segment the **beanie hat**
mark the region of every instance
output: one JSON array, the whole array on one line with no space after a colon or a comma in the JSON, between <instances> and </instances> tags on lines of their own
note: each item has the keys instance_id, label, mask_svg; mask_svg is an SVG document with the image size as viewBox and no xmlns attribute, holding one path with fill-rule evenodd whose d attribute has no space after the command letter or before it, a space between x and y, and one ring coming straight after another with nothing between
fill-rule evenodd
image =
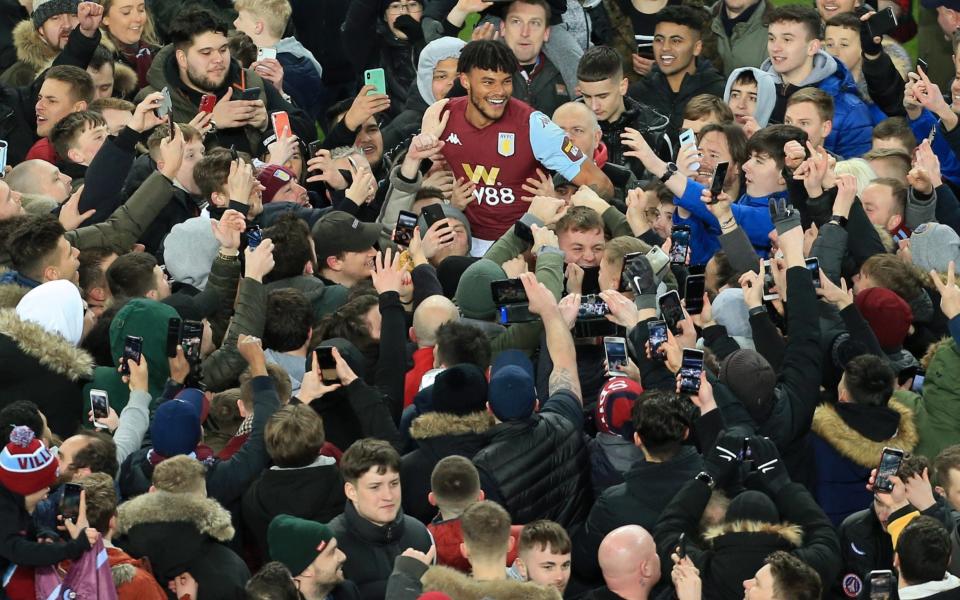
<instances>
[{"instance_id":1,"label":"beanie hat","mask_svg":"<svg viewBox=\"0 0 960 600\"><path fill-rule=\"evenodd\" d=\"M752 339L752 330L749 320L749 310L744 300L742 288L727 288L719 293L715 298L712 304L712 314L715 322L725 328L730 336Z\"/></svg>"},{"instance_id":2,"label":"beanie hat","mask_svg":"<svg viewBox=\"0 0 960 600\"><path fill-rule=\"evenodd\" d=\"M0 485L17 494L26 496L53 485L59 474L59 462L55 454L45 447L42 441L36 438L34 433L28 426L14 426L10 435L10 441L0 453Z\"/></svg>"},{"instance_id":3,"label":"beanie hat","mask_svg":"<svg viewBox=\"0 0 960 600\"><path fill-rule=\"evenodd\" d=\"M437 268L437 277L441 284L444 296L448 298L454 298L461 278L467 268L480 259L468 256L449 256L441 261Z\"/></svg>"},{"instance_id":4,"label":"beanie hat","mask_svg":"<svg viewBox=\"0 0 960 600\"><path fill-rule=\"evenodd\" d=\"M262 202L265 204L271 202L276 194L280 189L291 181L295 181L296 177L294 173L285 167L271 164L262 169L257 176L259 182L265 188L262 194Z\"/></svg>"},{"instance_id":5,"label":"beanie hat","mask_svg":"<svg viewBox=\"0 0 960 600\"><path fill-rule=\"evenodd\" d=\"M434 411L462 416L467 414L485 411L488 389L487 381L483 371L475 365L464 363L446 369L436 376L431 393Z\"/></svg>"},{"instance_id":6,"label":"beanie hat","mask_svg":"<svg viewBox=\"0 0 960 600\"><path fill-rule=\"evenodd\" d=\"M201 427L200 416L194 404L181 399L173 399L160 404L156 411L151 424L150 431L154 451L165 458L193 453L201 438Z\"/></svg>"},{"instance_id":7,"label":"beanie hat","mask_svg":"<svg viewBox=\"0 0 960 600\"><path fill-rule=\"evenodd\" d=\"M205 288L212 264L219 251L219 243L214 236L209 217L196 217L175 225L164 240L164 266L174 281L190 285L201 290Z\"/></svg>"},{"instance_id":8,"label":"beanie hat","mask_svg":"<svg viewBox=\"0 0 960 600\"><path fill-rule=\"evenodd\" d=\"M741 493L732 499L725 516L725 522L730 523L737 521L757 521L767 523L780 523L780 517L779 512L771 498L764 493L754 490L749 490Z\"/></svg>"},{"instance_id":9,"label":"beanie hat","mask_svg":"<svg viewBox=\"0 0 960 600\"><path fill-rule=\"evenodd\" d=\"M947 272L949 262L953 261L960 266L960 235L950 226L937 223L926 223L920 225L915 229L910 237L910 250L913 264L926 272L933 270L942 273Z\"/></svg>"},{"instance_id":10,"label":"beanie hat","mask_svg":"<svg viewBox=\"0 0 960 600\"><path fill-rule=\"evenodd\" d=\"M205 422L210 410L210 402L205 393L198 388L183 388L174 398L185 401L191 404L200 416L200 423Z\"/></svg>"},{"instance_id":11,"label":"beanie hat","mask_svg":"<svg viewBox=\"0 0 960 600\"><path fill-rule=\"evenodd\" d=\"M472 245L472 232L470 224L465 214L453 205L446 204L442 204L441 207L446 218L458 220L465 227L467 246L468 250ZM423 229L424 235L426 234L426 229Z\"/></svg>"},{"instance_id":12,"label":"beanie hat","mask_svg":"<svg viewBox=\"0 0 960 600\"><path fill-rule=\"evenodd\" d=\"M464 317L480 320L490 320L496 315L496 307L490 287L490 282L507 278L506 274L500 265L489 259L483 258L470 265L463 273L459 281L454 299Z\"/></svg>"},{"instance_id":13,"label":"beanie hat","mask_svg":"<svg viewBox=\"0 0 960 600\"><path fill-rule=\"evenodd\" d=\"M772 408L772 399L777 379L776 373L766 358L754 350L748 349L740 349L727 356L720 364L719 380L730 389L745 407L757 425L766 421Z\"/></svg>"},{"instance_id":14,"label":"beanie hat","mask_svg":"<svg viewBox=\"0 0 960 600\"><path fill-rule=\"evenodd\" d=\"M286 566L295 577L301 574L313 561L322 549L334 536L332 530L325 524L284 514L279 514L270 522L267 532L267 540L270 558L280 562Z\"/></svg>"},{"instance_id":15,"label":"beanie hat","mask_svg":"<svg viewBox=\"0 0 960 600\"><path fill-rule=\"evenodd\" d=\"M522 420L529 417L534 411L537 399L533 366L527 355L518 350L508 350L498 354L491 368L491 376L488 391L488 402L493 413L500 421Z\"/></svg>"},{"instance_id":16,"label":"beanie hat","mask_svg":"<svg viewBox=\"0 0 960 600\"><path fill-rule=\"evenodd\" d=\"M595 423L598 431L621 436L626 440L631 441L634 431L632 420L632 410L637 399L643 392L642 386L633 380L625 377L615 377L608 380L601 388L595 410Z\"/></svg>"},{"instance_id":17,"label":"beanie hat","mask_svg":"<svg viewBox=\"0 0 960 600\"><path fill-rule=\"evenodd\" d=\"M874 332L882 349L887 350L892 350L900 348L909 332L913 317L910 305L894 292L886 288L877 287L864 290L857 294L854 299L855 304Z\"/></svg>"},{"instance_id":18,"label":"beanie hat","mask_svg":"<svg viewBox=\"0 0 960 600\"><path fill-rule=\"evenodd\" d=\"M80 0L33 0L33 12L31 18L36 29L38 29L51 17L60 14L77 14L78 7Z\"/></svg>"}]
</instances>

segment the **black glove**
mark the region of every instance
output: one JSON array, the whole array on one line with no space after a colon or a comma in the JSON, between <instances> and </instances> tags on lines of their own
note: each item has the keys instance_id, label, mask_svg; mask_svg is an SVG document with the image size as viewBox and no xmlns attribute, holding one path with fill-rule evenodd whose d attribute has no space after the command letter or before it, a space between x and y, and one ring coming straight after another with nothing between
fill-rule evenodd
<instances>
[{"instance_id":1,"label":"black glove","mask_svg":"<svg viewBox=\"0 0 960 600\"><path fill-rule=\"evenodd\" d=\"M408 14L400 14L393 23L396 28L407 36L407 40L411 43L415 43L424 40L424 35L421 23L413 18Z\"/></svg>"},{"instance_id":2,"label":"black glove","mask_svg":"<svg viewBox=\"0 0 960 600\"><path fill-rule=\"evenodd\" d=\"M771 198L769 201L769 210L771 218L774 224L778 235L781 235L794 228L801 226L801 215L793 206L789 204L787 198Z\"/></svg>"},{"instance_id":3,"label":"black glove","mask_svg":"<svg viewBox=\"0 0 960 600\"><path fill-rule=\"evenodd\" d=\"M721 434L718 438L717 444L703 457L704 469L713 479L716 487L721 488L726 487L740 468L740 460L739 453L742 449L743 435L728 431Z\"/></svg>"},{"instance_id":4,"label":"black glove","mask_svg":"<svg viewBox=\"0 0 960 600\"><path fill-rule=\"evenodd\" d=\"M874 37L870 34L870 30L866 22L861 21L859 31L860 33L861 47L862 54L874 56L883 53L882 44L874 41ZM863 6L854 13L859 17L872 10L866 6Z\"/></svg>"},{"instance_id":5,"label":"black glove","mask_svg":"<svg viewBox=\"0 0 960 600\"><path fill-rule=\"evenodd\" d=\"M774 496L791 481L784 464L780 457L775 443L768 438L758 437L750 437L748 443L752 456L755 472L769 493Z\"/></svg>"}]
</instances>

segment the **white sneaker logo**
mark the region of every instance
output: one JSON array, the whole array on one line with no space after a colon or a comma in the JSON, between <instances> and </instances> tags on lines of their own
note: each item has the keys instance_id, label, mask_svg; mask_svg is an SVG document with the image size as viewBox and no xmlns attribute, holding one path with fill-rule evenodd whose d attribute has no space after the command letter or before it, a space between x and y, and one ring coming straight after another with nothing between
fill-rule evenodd
<instances>
[{"instance_id":1,"label":"white sneaker logo","mask_svg":"<svg viewBox=\"0 0 960 600\"><path fill-rule=\"evenodd\" d=\"M462 145L460 140L456 133L451 133L445 141L452 144L457 145Z\"/></svg>"}]
</instances>

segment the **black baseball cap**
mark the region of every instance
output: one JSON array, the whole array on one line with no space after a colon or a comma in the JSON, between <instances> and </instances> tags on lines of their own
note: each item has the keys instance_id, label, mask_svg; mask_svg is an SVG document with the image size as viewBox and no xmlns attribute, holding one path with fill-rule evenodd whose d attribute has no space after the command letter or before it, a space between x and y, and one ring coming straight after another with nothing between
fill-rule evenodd
<instances>
[{"instance_id":1,"label":"black baseball cap","mask_svg":"<svg viewBox=\"0 0 960 600\"><path fill-rule=\"evenodd\" d=\"M334 256L343 252L361 252L375 246L381 233L381 225L374 223L368 223L360 221L348 213L341 211L330 211L317 221L312 228L312 232L317 260L322 264L327 257Z\"/></svg>"}]
</instances>

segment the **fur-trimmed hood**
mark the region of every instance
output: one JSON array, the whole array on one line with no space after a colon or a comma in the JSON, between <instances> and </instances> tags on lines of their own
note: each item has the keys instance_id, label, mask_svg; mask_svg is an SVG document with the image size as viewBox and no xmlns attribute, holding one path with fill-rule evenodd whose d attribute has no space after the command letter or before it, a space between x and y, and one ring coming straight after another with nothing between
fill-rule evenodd
<instances>
[{"instance_id":1,"label":"fur-trimmed hood","mask_svg":"<svg viewBox=\"0 0 960 600\"><path fill-rule=\"evenodd\" d=\"M95 364L93 358L85 351L76 347L59 335L48 331L38 324L20 319L14 309L5 308L0 311L0 334L11 339L23 353L36 359L46 368L75 381L91 378ZM5 296L8 291L3 289L11 287L24 290L24 294L29 290L11 285L1 285L0 297Z\"/></svg>"},{"instance_id":2,"label":"fur-trimmed hood","mask_svg":"<svg viewBox=\"0 0 960 600\"><path fill-rule=\"evenodd\" d=\"M41 36L31 20L23 20L14 27L12 34L18 60L32 67L37 73L49 67L58 55L60 50L49 45Z\"/></svg>"},{"instance_id":3,"label":"fur-trimmed hood","mask_svg":"<svg viewBox=\"0 0 960 600\"><path fill-rule=\"evenodd\" d=\"M902 403L891 399L886 406L900 414L898 429L894 436L886 440L874 441L857 432L842 419L833 405L822 404L816 408L812 424L812 430L844 457L865 468L874 468L885 446L896 447L908 452L913 451L919 440L919 436L912 411Z\"/></svg>"},{"instance_id":4,"label":"fur-trimmed hood","mask_svg":"<svg viewBox=\"0 0 960 600\"><path fill-rule=\"evenodd\" d=\"M138 525L162 523L192 523L199 532L221 542L229 541L234 537L235 531L231 523L231 514L213 499L199 497L189 494L180 494L159 491L138 496L118 506L117 531L118 535L125 535Z\"/></svg>"},{"instance_id":5,"label":"fur-trimmed hood","mask_svg":"<svg viewBox=\"0 0 960 600\"><path fill-rule=\"evenodd\" d=\"M28 288L12 283L0 284L0 309L14 309L26 294L30 291ZM0 267L0 274L9 270L1 267Z\"/></svg>"},{"instance_id":6,"label":"fur-trimmed hood","mask_svg":"<svg viewBox=\"0 0 960 600\"><path fill-rule=\"evenodd\" d=\"M494 598L498 600L558 600L562 597L556 589L544 587L530 582L522 582L511 580L488 582L477 581L454 569L442 566L433 566L427 570L421 578L423 592L434 591L442 592L457 600L482 600L486 598Z\"/></svg>"},{"instance_id":7,"label":"fur-trimmed hood","mask_svg":"<svg viewBox=\"0 0 960 600\"><path fill-rule=\"evenodd\" d=\"M779 536L794 547L801 547L803 539L803 531L801 526L788 523L771 523L759 521L739 520L731 522L724 523L707 529L703 535L705 541L711 542L727 534L744 533L768 534Z\"/></svg>"},{"instance_id":8,"label":"fur-trimmed hood","mask_svg":"<svg viewBox=\"0 0 960 600\"><path fill-rule=\"evenodd\" d=\"M494 419L488 412L482 411L468 414L463 416L445 413L431 412L422 415L413 420L410 427L410 434L413 439L419 440L444 436L471 434L482 435L494 425Z\"/></svg>"},{"instance_id":9,"label":"fur-trimmed hood","mask_svg":"<svg viewBox=\"0 0 960 600\"><path fill-rule=\"evenodd\" d=\"M109 50L114 57L114 95L125 98L133 94L138 88L138 79L136 71L124 62L120 57L120 53L109 34L106 30L102 30L100 44Z\"/></svg>"}]
</instances>

